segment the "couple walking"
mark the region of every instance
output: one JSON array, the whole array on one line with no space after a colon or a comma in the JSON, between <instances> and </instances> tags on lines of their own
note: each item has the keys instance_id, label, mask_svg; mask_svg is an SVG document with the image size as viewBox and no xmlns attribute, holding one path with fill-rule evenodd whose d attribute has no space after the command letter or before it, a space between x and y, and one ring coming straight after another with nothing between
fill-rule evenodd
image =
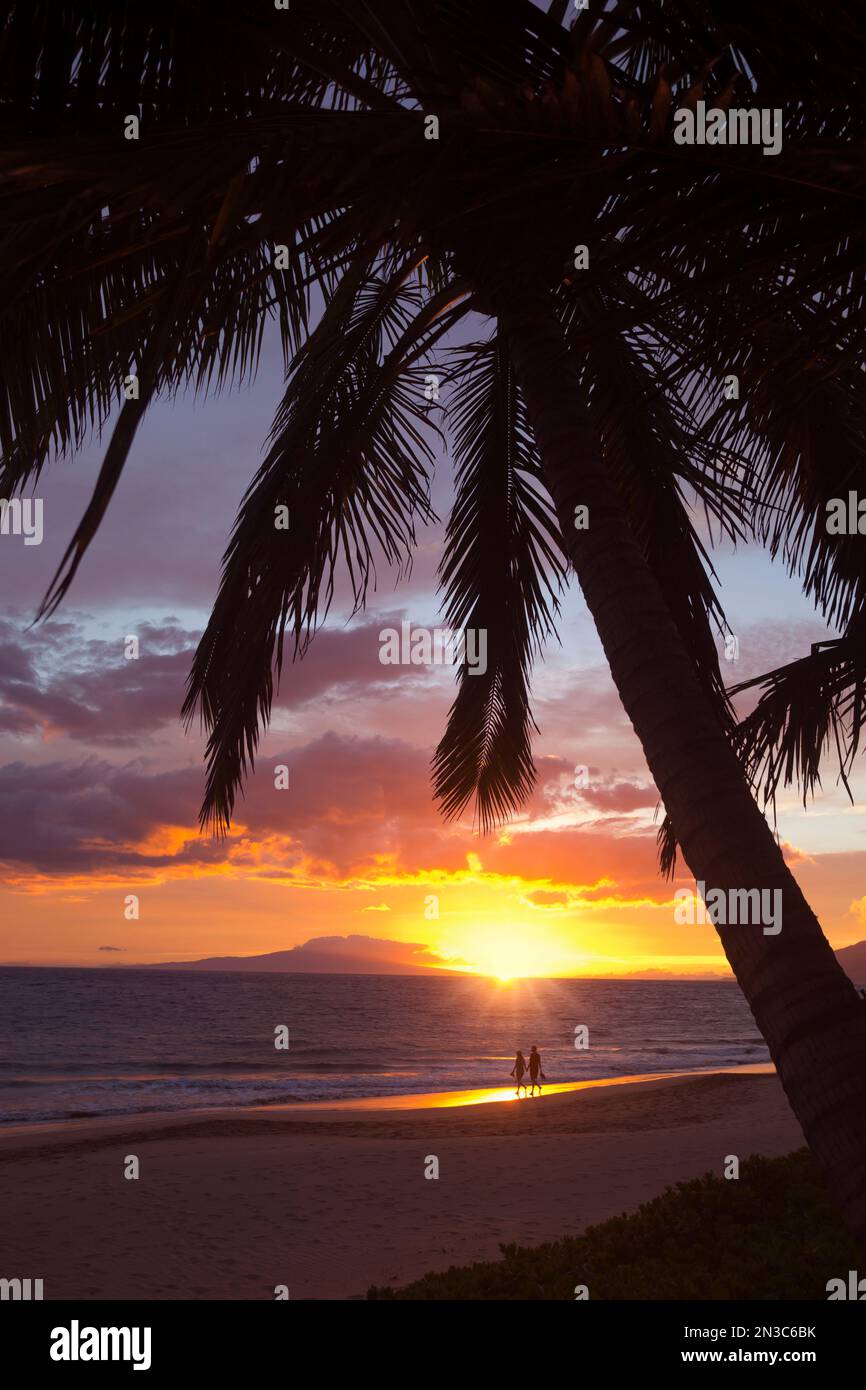
<instances>
[{"instance_id":1,"label":"couple walking","mask_svg":"<svg viewBox=\"0 0 866 1390\"><path fill-rule=\"evenodd\" d=\"M542 1082L546 1079L541 1066L541 1057L536 1045L532 1045L528 1064L522 1052L518 1050L514 1066L510 1074L516 1078L517 1084L516 1093L519 1097L521 1087L526 1091L526 1084L522 1079L528 1069L531 1083L531 1094L535 1093L536 1085L541 1093L540 1077Z\"/></svg>"}]
</instances>

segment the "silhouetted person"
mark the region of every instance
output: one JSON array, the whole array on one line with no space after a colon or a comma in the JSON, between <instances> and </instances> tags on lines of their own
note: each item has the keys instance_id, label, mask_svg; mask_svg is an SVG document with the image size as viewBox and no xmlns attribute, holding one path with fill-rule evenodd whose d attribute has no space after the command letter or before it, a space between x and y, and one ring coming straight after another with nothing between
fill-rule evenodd
<instances>
[{"instance_id":1,"label":"silhouetted person","mask_svg":"<svg viewBox=\"0 0 866 1390\"><path fill-rule=\"evenodd\" d=\"M527 1065L522 1052L518 1050L516 1056L515 1063L510 1074L516 1078L517 1084L516 1094L519 1096L519 1092L522 1086L526 1091L526 1084L522 1079L527 1069Z\"/></svg>"},{"instance_id":2,"label":"silhouetted person","mask_svg":"<svg viewBox=\"0 0 866 1390\"><path fill-rule=\"evenodd\" d=\"M541 1057L536 1045L533 1045L531 1051L528 1064L531 1083L531 1089L530 1094L533 1095L537 1084L539 1092L541 1092L541 1085L538 1079L539 1075L542 1081L547 1080L541 1068Z\"/></svg>"}]
</instances>

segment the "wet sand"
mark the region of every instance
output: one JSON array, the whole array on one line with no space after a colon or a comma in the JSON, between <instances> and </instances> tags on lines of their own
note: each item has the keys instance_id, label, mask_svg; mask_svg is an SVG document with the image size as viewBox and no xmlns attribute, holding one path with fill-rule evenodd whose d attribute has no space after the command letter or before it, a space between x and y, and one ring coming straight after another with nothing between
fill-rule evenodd
<instances>
[{"instance_id":1,"label":"wet sand","mask_svg":"<svg viewBox=\"0 0 866 1390\"><path fill-rule=\"evenodd\" d=\"M45 1299L271 1299L276 1285L287 1285L291 1299L359 1297L372 1284L401 1284L432 1270L499 1257L499 1242L531 1245L582 1231L587 1225L634 1209L672 1184L710 1171L721 1174L726 1154L784 1154L804 1142L776 1077L765 1070L742 1071L547 1088L543 1096L517 1101L500 1092L400 1097L351 1103L266 1107L17 1127L0 1133L0 1276L43 1278ZM139 1179L123 1178L129 1155L139 1159ZM439 1178L426 1178L437 1159Z\"/></svg>"}]
</instances>

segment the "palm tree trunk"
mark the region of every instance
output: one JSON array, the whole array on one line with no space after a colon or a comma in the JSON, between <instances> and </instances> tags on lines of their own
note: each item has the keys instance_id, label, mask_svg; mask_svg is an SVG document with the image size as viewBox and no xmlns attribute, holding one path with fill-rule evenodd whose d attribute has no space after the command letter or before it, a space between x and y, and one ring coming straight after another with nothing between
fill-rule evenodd
<instances>
[{"instance_id":1,"label":"palm tree trunk","mask_svg":"<svg viewBox=\"0 0 866 1390\"><path fill-rule=\"evenodd\" d=\"M765 935L760 924L716 927L727 957L771 1053L790 1104L850 1226L866 1255L866 1008L835 957L751 793L748 782L700 686L687 651L601 461L598 443L582 402L579 375L544 292L516 299L513 290L495 304L539 448L545 479L557 511L566 548L603 645L616 687L636 732L690 870L710 888L781 890L782 926L778 935ZM578 503L589 507L589 529L575 529L574 516Z\"/></svg>"}]
</instances>

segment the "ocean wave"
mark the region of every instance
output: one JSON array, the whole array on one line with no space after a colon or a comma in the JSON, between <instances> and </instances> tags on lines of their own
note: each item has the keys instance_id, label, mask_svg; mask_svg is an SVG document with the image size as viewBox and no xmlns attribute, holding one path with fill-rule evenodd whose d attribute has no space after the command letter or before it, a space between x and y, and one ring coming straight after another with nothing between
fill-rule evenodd
<instances>
[{"instance_id":1,"label":"ocean wave","mask_svg":"<svg viewBox=\"0 0 866 1390\"><path fill-rule=\"evenodd\" d=\"M28 994L26 973L0 971L0 1010L5 1020L0 1044L0 1124L114 1115L188 1111L209 1107L320 1101L506 1086L516 1046L539 1043L548 1081L600 1080L644 1073L700 1070L762 1060L769 1055L740 994L731 982L695 984L535 981L500 992L481 982L387 978L175 975L51 970L38 971L39 1009ZM289 1028L290 1048L276 1053L271 1028L281 1021ZM586 1022L590 1029L590 1049L574 1049L575 1024Z\"/></svg>"}]
</instances>

